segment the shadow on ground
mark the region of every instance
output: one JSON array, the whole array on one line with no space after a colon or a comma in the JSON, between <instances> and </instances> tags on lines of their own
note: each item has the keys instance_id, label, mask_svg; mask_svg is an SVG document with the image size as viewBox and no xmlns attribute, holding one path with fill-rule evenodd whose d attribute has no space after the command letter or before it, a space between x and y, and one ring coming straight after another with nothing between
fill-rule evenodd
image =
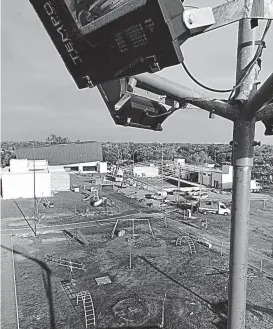
<instances>
[{"instance_id":1,"label":"shadow on ground","mask_svg":"<svg viewBox=\"0 0 273 329\"><path fill-rule=\"evenodd\" d=\"M14 253L22 256L38 264L41 268L43 281L46 295L48 303L49 308L50 326L51 329L56 329L55 320L55 319L52 290L51 277L51 272L50 268L46 265L46 263L38 259L34 258L19 251L13 249L13 250L4 246L1 243L1 247Z\"/></svg>"}]
</instances>

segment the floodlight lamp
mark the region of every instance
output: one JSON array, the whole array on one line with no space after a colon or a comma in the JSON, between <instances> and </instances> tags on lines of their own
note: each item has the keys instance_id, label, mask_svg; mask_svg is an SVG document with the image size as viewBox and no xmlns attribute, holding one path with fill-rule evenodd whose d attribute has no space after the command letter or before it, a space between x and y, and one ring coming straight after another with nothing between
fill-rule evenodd
<instances>
[{"instance_id":1,"label":"floodlight lamp","mask_svg":"<svg viewBox=\"0 0 273 329\"><path fill-rule=\"evenodd\" d=\"M104 100L113 119L117 125L129 126L157 131L163 131L162 124L168 116L169 116L176 110L175 106L170 105L170 101L166 102L166 98L138 87L135 79L124 78L124 79L117 80L104 83L98 86L98 88ZM173 105L176 103L173 100Z\"/></svg>"}]
</instances>

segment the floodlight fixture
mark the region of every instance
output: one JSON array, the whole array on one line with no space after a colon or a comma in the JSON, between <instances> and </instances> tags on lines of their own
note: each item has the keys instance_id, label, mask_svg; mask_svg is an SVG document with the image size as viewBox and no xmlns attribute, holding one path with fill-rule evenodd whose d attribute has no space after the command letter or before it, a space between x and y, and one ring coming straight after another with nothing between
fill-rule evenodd
<instances>
[{"instance_id":1,"label":"floodlight fixture","mask_svg":"<svg viewBox=\"0 0 273 329\"><path fill-rule=\"evenodd\" d=\"M34 8L73 78L80 89L95 86L101 83L145 72L153 73L167 67L181 63L184 60L179 46L192 35L200 32L214 23L212 8L205 8L197 9L192 13L185 11L181 0L56 0L29 0Z\"/></svg>"},{"instance_id":2,"label":"floodlight fixture","mask_svg":"<svg viewBox=\"0 0 273 329\"><path fill-rule=\"evenodd\" d=\"M173 112L179 108L185 107L187 103L183 102L179 102L172 98L155 92L155 90L151 91L139 85L136 79L132 78L124 78L119 80L111 81L99 85L98 88L103 98L112 117L117 125L127 126L141 128L158 131L162 131L162 124Z\"/></svg>"}]
</instances>

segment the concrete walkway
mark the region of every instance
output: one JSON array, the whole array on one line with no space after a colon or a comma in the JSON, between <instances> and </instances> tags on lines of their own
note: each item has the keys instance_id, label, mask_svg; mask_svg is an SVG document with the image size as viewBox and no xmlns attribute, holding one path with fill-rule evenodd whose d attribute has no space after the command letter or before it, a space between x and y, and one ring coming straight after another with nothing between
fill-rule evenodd
<instances>
[{"instance_id":1,"label":"concrete walkway","mask_svg":"<svg viewBox=\"0 0 273 329\"><path fill-rule=\"evenodd\" d=\"M14 273L13 268L11 238L9 235L2 235L1 238L1 329L18 329L17 323L16 308L15 294L14 279Z\"/></svg>"}]
</instances>

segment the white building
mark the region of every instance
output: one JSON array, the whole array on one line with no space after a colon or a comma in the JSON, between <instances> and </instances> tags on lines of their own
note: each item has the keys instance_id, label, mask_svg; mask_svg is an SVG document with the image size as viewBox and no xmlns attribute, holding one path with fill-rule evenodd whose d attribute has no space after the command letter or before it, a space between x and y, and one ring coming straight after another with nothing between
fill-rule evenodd
<instances>
[{"instance_id":1,"label":"white building","mask_svg":"<svg viewBox=\"0 0 273 329\"><path fill-rule=\"evenodd\" d=\"M133 169L133 175L136 177L158 177L159 175L159 168L154 166L135 166Z\"/></svg>"},{"instance_id":2,"label":"white building","mask_svg":"<svg viewBox=\"0 0 273 329\"><path fill-rule=\"evenodd\" d=\"M95 142L79 142L75 143L39 146L23 148L19 148L15 150L15 154L17 159L39 160L47 160L50 167L55 167L60 168L61 165L65 170L72 172L83 173L107 173L107 163L103 161L102 148L101 143Z\"/></svg>"},{"instance_id":3,"label":"white building","mask_svg":"<svg viewBox=\"0 0 273 329\"><path fill-rule=\"evenodd\" d=\"M174 158L174 163L175 167L181 166L180 167L185 165L185 159L179 158L175 159Z\"/></svg>"},{"instance_id":4,"label":"white building","mask_svg":"<svg viewBox=\"0 0 273 329\"><path fill-rule=\"evenodd\" d=\"M211 168L201 168L203 169L198 172L198 183L201 184L211 187L215 188L224 189L230 189L232 188L233 176L233 166L228 165L224 165L223 164L222 169Z\"/></svg>"},{"instance_id":5,"label":"white building","mask_svg":"<svg viewBox=\"0 0 273 329\"><path fill-rule=\"evenodd\" d=\"M2 198L5 199L30 198L34 198L34 194L37 198L46 197L52 197L51 178L48 168L45 162L36 162L35 167L37 166L37 170L35 170L35 175L31 164L26 160L14 160L14 159L10 161L10 170L6 172L2 172L1 178L1 182Z\"/></svg>"},{"instance_id":6,"label":"white building","mask_svg":"<svg viewBox=\"0 0 273 329\"><path fill-rule=\"evenodd\" d=\"M26 159L11 159L9 170L3 171L1 174L1 193L3 199L32 198L36 197L39 198L52 196L54 191L65 191L70 190L70 176L64 169L62 166L58 167L57 166L49 167L47 160L40 160L30 161Z\"/></svg>"},{"instance_id":7,"label":"white building","mask_svg":"<svg viewBox=\"0 0 273 329\"><path fill-rule=\"evenodd\" d=\"M107 162L104 162L96 161L94 162L77 163L73 164L65 165L63 167L66 171L70 172L85 173L107 173Z\"/></svg>"}]
</instances>

